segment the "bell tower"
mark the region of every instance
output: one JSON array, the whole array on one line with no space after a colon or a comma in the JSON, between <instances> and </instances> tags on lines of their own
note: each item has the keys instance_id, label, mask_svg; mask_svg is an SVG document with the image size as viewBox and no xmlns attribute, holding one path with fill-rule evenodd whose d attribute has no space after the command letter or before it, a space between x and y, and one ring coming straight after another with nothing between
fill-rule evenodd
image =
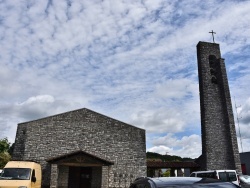
<instances>
[{"instance_id":1,"label":"bell tower","mask_svg":"<svg viewBox=\"0 0 250 188\"><path fill-rule=\"evenodd\" d=\"M224 59L221 56L219 44L216 43L200 42L197 45L198 72L199 78L200 104L201 116L202 149L202 155L199 160L198 160L203 170L228 169L238 170L236 171L241 173L241 166L238 148L234 119L232 107L229 87Z\"/></svg>"}]
</instances>

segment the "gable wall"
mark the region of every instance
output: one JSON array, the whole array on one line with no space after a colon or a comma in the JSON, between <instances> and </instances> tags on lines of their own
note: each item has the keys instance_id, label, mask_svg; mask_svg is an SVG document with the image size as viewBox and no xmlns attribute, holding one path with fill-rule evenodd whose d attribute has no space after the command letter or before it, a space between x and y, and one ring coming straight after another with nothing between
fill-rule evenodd
<instances>
[{"instance_id":1,"label":"gable wall","mask_svg":"<svg viewBox=\"0 0 250 188\"><path fill-rule=\"evenodd\" d=\"M86 152L115 163L112 167L109 168L108 175L110 187L115 185L114 179L117 178L116 174L128 174L134 177L142 176L146 176L146 157L145 134L145 130L123 123L86 109L78 110L34 121L20 124L18 126L13 157L14 160L33 160L42 164L43 170L43 181L44 185L49 185L50 175L50 165L45 160L49 158L58 156L78 150L82 150Z\"/></svg>"}]
</instances>

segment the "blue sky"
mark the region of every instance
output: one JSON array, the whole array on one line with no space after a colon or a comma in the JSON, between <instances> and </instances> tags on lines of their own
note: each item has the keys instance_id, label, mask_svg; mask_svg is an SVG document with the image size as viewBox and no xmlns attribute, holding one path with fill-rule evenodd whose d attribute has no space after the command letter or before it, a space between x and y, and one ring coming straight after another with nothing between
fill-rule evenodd
<instances>
[{"instance_id":1,"label":"blue sky","mask_svg":"<svg viewBox=\"0 0 250 188\"><path fill-rule=\"evenodd\" d=\"M220 44L222 56L225 60L230 87L233 108L237 103L243 151L250 151L250 90L249 86L250 78L250 23L250 1L229 0L225 1L212 0L208 1L196 0L179 1L161 0L93 0L89 1L73 0L58 1L52 0L45 1L39 0L18 1L0 0L0 105L0 138L8 137L10 141L14 142L17 124L44 117L81 108L87 108L105 115L141 128L145 129L147 133L147 151L193 158L198 157L201 153L199 92L196 50L196 46L199 41L212 42L211 30L216 31L215 42ZM239 133L238 125L236 121L237 133Z\"/></svg>"}]
</instances>

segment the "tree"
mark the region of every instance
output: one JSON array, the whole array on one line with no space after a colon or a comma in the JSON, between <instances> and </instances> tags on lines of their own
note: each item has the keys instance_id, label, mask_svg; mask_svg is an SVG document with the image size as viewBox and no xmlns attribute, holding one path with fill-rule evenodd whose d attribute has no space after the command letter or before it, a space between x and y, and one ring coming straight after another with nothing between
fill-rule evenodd
<instances>
[{"instance_id":1,"label":"tree","mask_svg":"<svg viewBox=\"0 0 250 188\"><path fill-rule=\"evenodd\" d=\"M10 147L10 143L7 138L2 138L4 139L0 139L0 153L7 152L8 151Z\"/></svg>"},{"instance_id":2,"label":"tree","mask_svg":"<svg viewBox=\"0 0 250 188\"><path fill-rule=\"evenodd\" d=\"M10 148L10 143L7 138L2 138L4 139L0 139L0 169L4 167L6 164L11 158L10 154L8 152Z\"/></svg>"},{"instance_id":3,"label":"tree","mask_svg":"<svg viewBox=\"0 0 250 188\"><path fill-rule=\"evenodd\" d=\"M10 161L11 157L9 153L7 152L3 152L1 153L0 154L0 169L4 168L4 166L8 163L6 162Z\"/></svg>"},{"instance_id":4,"label":"tree","mask_svg":"<svg viewBox=\"0 0 250 188\"><path fill-rule=\"evenodd\" d=\"M170 177L170 169L168 169L163 173L163 177Z\"/></svg>"},{"instance_id":5,"label":"tree","mask_svg":"<svg viewBox=\"0 0 250 188\"><path fill-rule=\"evenodd\" d=\"M179 156L172 155L168 155L167 153L164 155L162 155L158 153L151 152L147 152L146 154L147 160L151 161L155 161L160 160L164 162L167 161L193 161L193 159L189 158L183 158Z\"/></svg>"}]
</instances>

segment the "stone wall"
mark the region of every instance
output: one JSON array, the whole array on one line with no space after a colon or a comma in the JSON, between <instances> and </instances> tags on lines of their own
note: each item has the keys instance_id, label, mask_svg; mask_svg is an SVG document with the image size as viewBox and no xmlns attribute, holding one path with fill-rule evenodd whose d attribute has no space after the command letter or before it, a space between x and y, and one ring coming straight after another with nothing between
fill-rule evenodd
<instances>
[{"instance_id":1,"label":"stone wall","mask_svg":"<svg viewBox=\"0 0 250 188\"><path fill-rule=\"evenodd\" d=\"M102 183L102 167L94 167L92 170L92 188L97 188L101 187ZM104 173L108 175L108 172Z\"/></svg>"},{"instance_id":2,"label":"stone wall","mask_svg":"<svg viewBox=\"0 0 250 188\"><path fill-rule=\"evenodd\" d=\"M200 164L204 170L220 169L235 169L239 172L241 171L238 147L232 107L231 100L224 59L221 58L219 44L213 43L199 42L197 46L198 65L199 81L200 96L201 118L202 142L202 156L203 162Z\"/></svg>"},{"instance_id":3,"label":"stone wall","mask_svg":"<svg viewBox=\"0 0 250 188\"><path fill-rule=\"evenodd\" d=\"M107 179L101 179L104 183L106 180L105 186L115 187L116 182L115 181L115 174L118 174L128 181L130 177L146 176L146 155L145 130L135 127L84 108L84 109L77 110L25 123L18 124L18 125L13 156L13 160L32 160L41 164L43 169L43 187L49 187L51 171L51 165L46 162L46 159L62 155L79 150L81 150L106 160L114 162L114 164L107 169L102 171L106 173L101 175Z\"/></svg>"},{"instance_id":4,"label":"stone wall","mask_svg":"<svg viewBox=\"0 0 250 188\"><path fill-rule=\"evenodd\" d=\"M58 187L59 188L68 188L68 181L69 167L65 166L60 166L58 167L59 169L58 179L60 180L57 185Z\"/></svg>"}]
</instances>

